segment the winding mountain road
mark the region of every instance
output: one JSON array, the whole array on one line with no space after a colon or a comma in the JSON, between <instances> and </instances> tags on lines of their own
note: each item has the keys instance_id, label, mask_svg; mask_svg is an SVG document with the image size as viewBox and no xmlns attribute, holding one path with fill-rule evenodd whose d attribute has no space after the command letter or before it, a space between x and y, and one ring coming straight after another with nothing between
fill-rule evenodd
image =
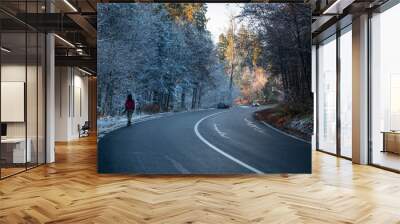
<instances>
[{"instance_id":1,"label":"winding mountain road","mask_svg":"<svg viewBox=\"0 0 400 224\"><path fill-rule=\"evenodd\" d=\"M131 126L119 129L108 134L101 139L98 144L98 169L100 173L126 173L149 174L240 174L255 173L259 174L266 173L311 173L311 144L292 137L259 122L253 118L253 113L260 108L243 107L234 107L228 110L219 110L215 109L192 112L186 112L134 124Z\"/></svg>"}]
</instances>

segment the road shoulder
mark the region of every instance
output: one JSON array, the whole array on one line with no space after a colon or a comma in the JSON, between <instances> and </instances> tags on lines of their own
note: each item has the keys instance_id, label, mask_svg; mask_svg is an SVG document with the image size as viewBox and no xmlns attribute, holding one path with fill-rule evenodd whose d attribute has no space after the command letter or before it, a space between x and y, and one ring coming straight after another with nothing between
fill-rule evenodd
<instances>
[{"instance_id":1,"label":"road shoulder","mask_svg":"<svg viewBox=\"0 0 400 224\"><path fill-rule=\"evenodd\" d=\"M292 117L282 116L279 112L276 106L272 106L266 109L262 109L254 112L253 115L254 118L264 125L275 130L276 131L301 141L308 143L310 143L311 139L312 131L312 119L310 122L309 118L300 117Z\"/></svg>"}]
</instances>

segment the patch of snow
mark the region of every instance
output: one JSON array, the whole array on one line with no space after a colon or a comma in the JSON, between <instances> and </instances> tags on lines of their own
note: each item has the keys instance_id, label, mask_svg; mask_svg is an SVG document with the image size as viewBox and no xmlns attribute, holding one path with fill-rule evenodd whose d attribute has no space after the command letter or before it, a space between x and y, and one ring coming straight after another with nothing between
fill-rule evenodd
<instances>
[{"instance_id":1,"label":"patch of snow","mask_svg":"<svg viewBox=\"0 0 400 224\"><path fill-rule=\"evenodd\" d=\"M98 140L105 136L107 134L113 131L123 127L127 126L127 119L126 115L121 115L117 116L110 116L102 117L97 120ZM177 112L165 112L153 114L145 114L137 115L135 114L132 118L132 124L154 119L170 115L183 113L197 111L201 111L212 110L216 108L201 108L203 109L188 110Z\"/></svg>"},{"instance_id":2,"label":"patch of snow","mask_svg":"<svg viewBox=\"0 0 400 224\"><path fill-rule=\"evenodd\" d=\"M292 129L295 129L303 133L307 134L312 135L313 131L313 123L312 118L306 117L307 118L302 117L304 118L295 118L288 123L287 126L288 127Z\"/></svg>"},{"instance_id":3,"label":"patch of snow","mask_svg":"<svg viewBox=\"0 0 400 224\"><path fill-rule=\"evenodd\" d=\"M122 115L118 116L112 116L102 117L97 120L98 138L99 139L103 137L107 134L111 132L127 125L127 117ZM148 114L144 114L140 115L134 115L132 118L132 124L137 123L141 121L147 120L151 118L156 118L161 116L163 114L156 114L152 115Z\"/></svg>"}]
</instances>

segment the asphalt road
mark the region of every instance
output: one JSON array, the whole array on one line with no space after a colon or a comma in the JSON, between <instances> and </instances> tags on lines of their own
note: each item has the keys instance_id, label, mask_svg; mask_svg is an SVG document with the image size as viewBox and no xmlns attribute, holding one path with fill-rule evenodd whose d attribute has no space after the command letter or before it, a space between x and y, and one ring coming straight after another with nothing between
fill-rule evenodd
<instances>
[{"instance_id":1,"label":"asphalt road","mask_svg":"<svg viewBox=\"0 0 400 224\"><path fill-rule=\"evenodd\" d=\"M311 173L311 145L307 143L284 134L257 121L253 117L253 112L260 108L242 107L235 107L228 110L208 110L182 113L134 124L132 126L119 129L108 134L101 139L98 144L98 172L103 173L169 174L236 174L259 173Z\"/></svg>"}]
</instances>

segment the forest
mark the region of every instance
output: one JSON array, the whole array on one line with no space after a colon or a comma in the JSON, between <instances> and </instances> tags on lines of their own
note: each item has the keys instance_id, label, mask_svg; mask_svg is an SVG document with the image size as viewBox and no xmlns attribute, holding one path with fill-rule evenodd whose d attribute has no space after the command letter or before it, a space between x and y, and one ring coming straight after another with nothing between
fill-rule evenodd
<instances>
[{"instance_id":1,"label":"forest","mask_svg":"<svg viewBox=\"0 0 400 224\"><path fill-rule=\"evenodd\" d=\"M98 11L98 116L114 116L122 113L124 101L128 93L132 93L142 112L153 112L178 111L212 107L221 102L228 104L276 103L295 113L312 114L311 73L311 38L310 34L311 12L308 5L287 3L283 4L242 4L241 12L230 20L229 28L219 36L219 42L214 44L207 28L207 5L200 3L166 3L162 4L99 4Z\"/></svg>"},{"instance_id":2,"label":"forest","mask_svg":"<svg viewBox=\"0 0 400 224\"><path fill-rule=\"evenodd\" d=\"M211 107L210 102L226 101L228 89L228 79L224 74L223 65L217 61L217 54L209 33L206 29L206 4L179 4L167 3L165 4L100 4L99 11L98 27L100 35L98 42L98 67L99 71L98 94L99 115L116 115L121 113L125 98L128 93L132 93L137 104L146 112L160 112L172 110L176 111L194 109L204 106Z\"/></svg>"},{"instance_id":3,"label":"forest","mask_svg":"<svg viewBox=\"0 0 400 224\"><path fill-rule=\"evenodd\" d=\"M232 19L231 29L219 36L218 55L219 59L225 63L225 70L233 74L233 78L242 91L238 101L247 103L252 101L279 102L283 104L293 105L295 107L312 110L312 94L311 94L311 36L310 36L310 21L311 15L308 4L245 4L239 16ZM243 22L235 32L235 24L233 23L233 19Z\"/></svg>"}]
</instances>

